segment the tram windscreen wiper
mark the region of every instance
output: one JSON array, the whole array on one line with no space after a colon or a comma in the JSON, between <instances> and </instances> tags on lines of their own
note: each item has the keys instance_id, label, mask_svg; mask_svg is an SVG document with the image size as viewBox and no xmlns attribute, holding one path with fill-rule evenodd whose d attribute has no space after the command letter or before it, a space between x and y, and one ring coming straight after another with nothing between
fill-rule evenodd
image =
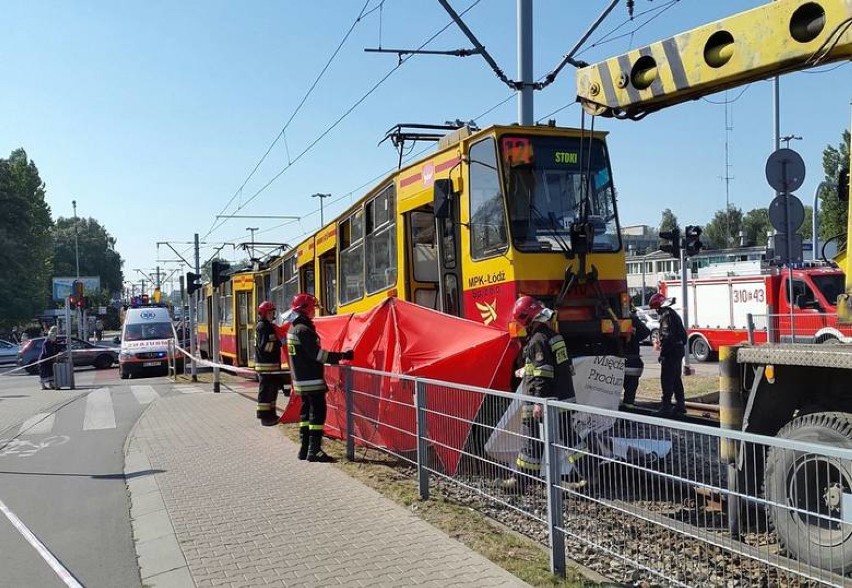
<instances>
[{"instance_id":1,"label":"tram windscreen wiper","mask_svg":"<svg viewBox=\"0 0 852 588\"><path fill-rule=\"evenodd\" d=\"M537 207L530 201L530 211L534 213L537 217L537 218L546 223L546 228L550 229L550 233L553 238L566 255L571 255L571 250L564 238L559 232L558 225L553 212L550 212L546 218Z\"/></svg>"}]
</instances>

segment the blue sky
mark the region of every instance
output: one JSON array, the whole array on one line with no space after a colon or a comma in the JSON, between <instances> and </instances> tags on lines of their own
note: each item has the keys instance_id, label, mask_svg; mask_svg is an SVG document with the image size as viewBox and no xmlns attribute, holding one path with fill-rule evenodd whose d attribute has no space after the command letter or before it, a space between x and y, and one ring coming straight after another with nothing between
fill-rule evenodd
<instances>
[{"instance_id":1,"label":"blue sky","mask_svg":"<svg viewBox=\"0 0 852 588\"><path fill-rule=\"evenodd\" d=\"M249 241L248 226L259 227L254 239L295 244L320 225L316 192L333 194L325 203L325 219L332 218L367 189L363 185L395 166L397 154L389 144L377 145L387 129L399 122L441 123L453 119L476 119L479 125L515 122L518 113L514 97L480 117L511 94L480 57L419 56L407 61L297 162L287 166L397 64L396 56L364 53L366 47L417 47L448 23L450 19L435 0L387 0L358 23L334 61L253 178L226 208L241 184L285 124L361 10L365 0L229 2L193 0L148 2L5 0L0 25L0 60L4 70L0 100L0 157L23 146L42 172L54 218L72 215L71 200L77 199L79 215L95 217L116 239L127 279L136 280L157 264L159 241L189 241L197 231L209 242ZM652 114L641 122L597 120L596 128L610 131L609 142L622 224L658 224L662 208L672 208L683 224L706 223L725 204L724 117L723 94ZM781 134L803 136L791 145L801 153L809 170L799 196L808 204L822 175L821 152L827 144L836 145L850 122L852 64L784 76L781 83ZM745 210L767 205L773 196L764 179L765 160L773 148L771 82L756 82L743 92L732 89L730 147L731 201ZM591 63L763 3L755 0L700 1L636 0L636 14L657 9L629 23L623 2L588 41L587 47L620 25L612 40L587 49L579 56ZM550 71L607 4L604 0L534 0L535 77ZM480 0L464 18L508 76L516 77L516 0ZM575 101L574 69L566 67L555 83L536 95L535 114L538 119ZM453 25L426 47L435 50L470 46ZM300 216L302 220L230 219L207 235L221 212L228 214ZM580 124L580 108L573 104L554 116L562 127ZM249 199L285 166L287 170L263 192ZM452 0L459 13L475 0ZM176 259L167 248L159 247L160 260ZM236 259L246 254L226 248L223 255ZM367 11L378 7L381 0L369 0ZM202 262L212 253L203 249Z\"/></svg>"}]
</instances>

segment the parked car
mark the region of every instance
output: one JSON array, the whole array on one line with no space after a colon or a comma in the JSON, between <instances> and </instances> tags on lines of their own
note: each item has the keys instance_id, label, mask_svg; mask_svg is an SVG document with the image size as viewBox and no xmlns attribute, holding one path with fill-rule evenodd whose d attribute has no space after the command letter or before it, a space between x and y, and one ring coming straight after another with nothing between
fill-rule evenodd
<instances>
[{"instance_id":1,"label":"parked car","mask_svg":"<svg viewBox=\"0 0 852 588\"><path fill-rule=\"evenodd\" d=\"M118 350L95 345L72 336L71 341L73 362L75 366L93 366L97 369L104 369L112 367L118 360ZM44 337L32 338L24 343L17 355L17 365L22 366L27 366L37 361L43 345ZM36 374L40 371L36 365L26 368L27 373ZM66 343L66 337L60 336L57 340L64 347Z\"/></svg>"},{"instance_id":2,"label":"parked car","mask_svg":"<svg viewBox=\"0 0 852 588\"><path fill-rule=\"evenodd\" d=\"M651 333L650 336L640 343L646 343L654 345L659 341L659 331L660 325L658 312L646 306L642 307L637 307L636 310L638 318L642 320Z\"/></svg>"},{"instance_id":3,"label":"parked car","mask_svg":"<svg viewBox=\"0 0 852 588\"><path fill-rule=\"evenodd\" d=\"M0 340L0 363L13 363L16 361L20 346L14 343L4 340Z\"/></svg>"}]
</instances>

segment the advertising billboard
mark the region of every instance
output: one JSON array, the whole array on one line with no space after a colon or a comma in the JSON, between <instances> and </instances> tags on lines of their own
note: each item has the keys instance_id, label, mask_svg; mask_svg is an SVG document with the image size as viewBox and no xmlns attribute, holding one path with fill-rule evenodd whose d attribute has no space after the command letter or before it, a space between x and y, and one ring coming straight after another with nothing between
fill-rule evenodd
<instances>
[{"instance_id":1,"label":"advertising billboard","mask_svg":"<svg viewBox=\"0 0 852 588\"><path fill-rule=\"evenodd\" d=\"M54 277L52 281L52 291L53 299L57 301L61 301L72 293L73 283L79 278L71 277ZM82 276L78 280L84 283L84 295L91 296L100 293L100 277Z\"/></svg>"}]
</instances>

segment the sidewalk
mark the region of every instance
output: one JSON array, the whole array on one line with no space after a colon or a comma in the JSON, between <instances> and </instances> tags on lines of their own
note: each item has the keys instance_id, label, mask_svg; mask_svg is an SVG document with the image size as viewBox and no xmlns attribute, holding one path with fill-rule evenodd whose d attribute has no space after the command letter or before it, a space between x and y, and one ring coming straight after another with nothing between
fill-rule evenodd
<instances>
[{"instance_id":1,"label":"sidewalk","mask_svg":"<svg viewBox=\"0 0 852 588\"><path fill-rule=\"evenodd\" d=\"M143 584L147 586L396 586L525 586L520 580L391 501L346 475L333 465L297 461L297 447L276 427L259 427L252 401L224 389L221 394L208 393L162 398L151 405L127 440L125 469L132 506L131 511Z\"/></svg>"}]
</instances>

